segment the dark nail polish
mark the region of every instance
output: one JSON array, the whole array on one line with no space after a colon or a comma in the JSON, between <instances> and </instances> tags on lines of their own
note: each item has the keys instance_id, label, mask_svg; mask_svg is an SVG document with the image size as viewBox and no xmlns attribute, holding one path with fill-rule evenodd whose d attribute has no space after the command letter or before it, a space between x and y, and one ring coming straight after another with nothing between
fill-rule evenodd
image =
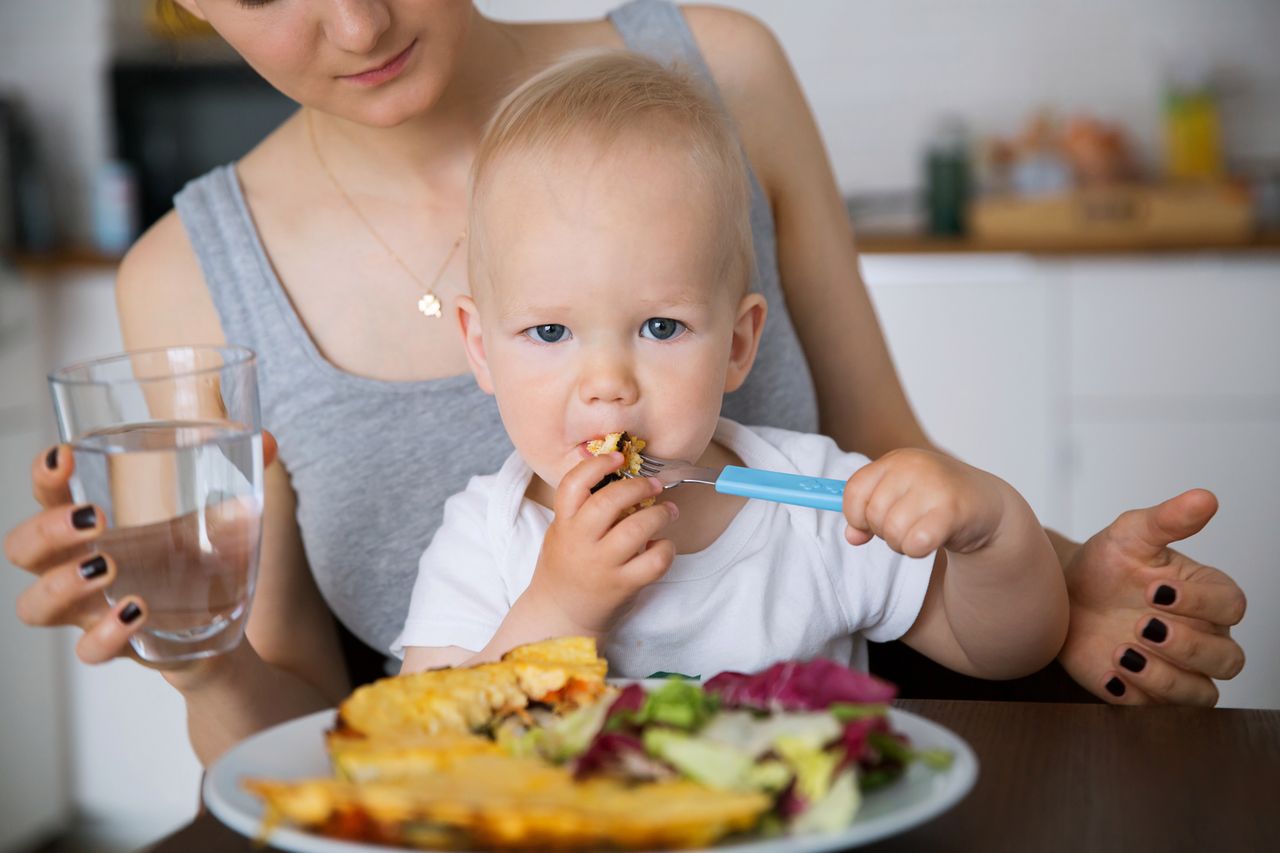
<instances>
[{"instance_id":1,"label":"dark nail polish","mask_svg":"<svg viewBox=\"0 0 1280 853\"><path fill-rule=\"evenodd\" d=\"M1105 689L1112 695L1116 697L1120 697L1124 695L1125 691L1125 684L1118 677L1114 677L1105 684Z\"/></svg>"},{"instance_id":2,"label":"dark nail polish","mask_svg":"<svg viewBox=\"0 0 1280 853\"><path fill-rule=\"evenodd\" d=\"M1161 643L1167 638L1168 630L1166 625L1158 619L1152 617L1142 631L1142 637L1153 643Z\"/></svg>"},{"instance_id":3,"label":"dark nail polish","mask_svg":"<svg viewBox=\"0 0 1280 853\"><path fill-rule=\"evenodd\" d=\"M119 617L122 623L129 624L133 622L140 616L142 611L136 603L130 602L120 613Z\"/></svg>"},{"instance_id":4,"label":"dark nail polish","mask_svg":"<svg viewBox=\"0 0 1280 853\"><path fill-rule=\"evenodd\" d=\"M45 458L46 467L50 470L56 470L58 463L58 447L56 446L49 450Z\"/></svg>"},{"instance_id":5,"label":"dark nail polish","mask_svg":"<svg viewBox=\"0 0 1280 853\"><path fill-rule=\"evenodd\" d=\"M83 506L74 511L72 517L73 526L77 529L82 530L90 529L96 526L97 520L96 509L92 506Z\"/></svg>"},{"instance_id":6,"label":"dark nail polish","mask_svg":"<svg viewBox=\"0 0 1280 853\"><path fill-rule=\"evenodd\" d=\"M99 577L107 572L107 563L104 557L100 555L83 562L79 567L79 574L86 580L91 580Z\"/></svg>"},{"instance_id":7,"label":"dark nail polish","mask_svg":"<svg viewBox=\"0 0 1280 853\"><path fill-rule=\"evenodd\" d=\"M1162 606L1168 606L1174 603L1176 599L1176 590L1168 585L1162 585L1157 588L1152 601L1157 605Z\"/></svg>"},{"instance_id":8,"label":"dark nail polish","mask_svg":"<svg viewBox=\"0 0 1280 853\"><path fill-rule=\"evenodd\" d=\"M1133 649L1127 649L1120 660L1120 665L1131 672L1138 673L1144 669L1147 661L1145 657Z\"/></svg>"}]
</instances>

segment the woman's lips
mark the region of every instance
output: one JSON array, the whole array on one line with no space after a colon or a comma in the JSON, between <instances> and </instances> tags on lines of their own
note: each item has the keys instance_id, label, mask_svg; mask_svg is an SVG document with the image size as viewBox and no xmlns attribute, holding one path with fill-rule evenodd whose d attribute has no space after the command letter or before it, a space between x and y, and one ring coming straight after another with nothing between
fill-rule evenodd
<instances>
[{"instance_id":1,"label":"woman's lips","mask_svg":"<svg viewBox=\"0 0 1280 853\"><path fill-rule=\"evenodd\" d=\"M381 66L357 74L340 76L339 79L351 82L361 86L375 86L388 81L398 76L405 66L417 42L416 38L406 49Z\"/></svg>"}]
</instances>

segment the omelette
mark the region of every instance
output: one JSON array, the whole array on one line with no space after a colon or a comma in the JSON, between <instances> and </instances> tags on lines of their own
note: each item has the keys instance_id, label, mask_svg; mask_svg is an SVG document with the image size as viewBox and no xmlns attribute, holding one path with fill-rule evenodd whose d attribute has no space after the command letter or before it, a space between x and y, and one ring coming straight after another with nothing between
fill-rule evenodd
<instances>
[{"instance_id":1,"label":"omelette","mask_svg":"<svg viewBox=\"0 0 1280 853\"><path fill-rule=\"evenodd\" d=\"M561 712L595 701L606 693L607 662L597 655L594 639L567 637L518 647L505 654L499 662L466 667L440 669L383 679L358 689L339 706L335 737L400 737L426 734L479 732L487 729L507 715L518 713L535 702Z\"/></svg>"},{"instance_id":2,"label":"omelette","mask_svg":"<svg viewBox=\"0 0 1280 853\"><path fill-rule=\"evenodd\" d=\"M359 784L330 778L287 783L252 781L246 785L267 803L268 825L280 820L332 837L410 847L583 850L705 846L732 832L752 829L770 805L770 797L758 792L725 792L685 780L630 786L610 778L576 782L570 770L532 758L473 754L447 760L437 772L417 778L412 784L384 782Z\"/></svg>"},{"instance_id":3,"label":"omelette","mask_svg":"<svg viewBox=\"0 0 1280 853\"><path fill-rule=\"evenodd\" d=\"M495 737L506 722L536 727L538 714L562 716L598 703L611 703L618 691L604 683L607 664L589 638L562 638L514 648L498 662L391 677L360 688L340 705L335 726L325 737L334 777L291 781L248 779L244 786L265 802L264 839L275 825L286 824L331 837L407 847L447 849L540 849L579 850L706 846L729 834L753 829L771 806L771 798L760 792L722 791L681 779L637 785L608 777L579 781L570 769L535 756L514 754Z\"/></svg>"}]
</instances>

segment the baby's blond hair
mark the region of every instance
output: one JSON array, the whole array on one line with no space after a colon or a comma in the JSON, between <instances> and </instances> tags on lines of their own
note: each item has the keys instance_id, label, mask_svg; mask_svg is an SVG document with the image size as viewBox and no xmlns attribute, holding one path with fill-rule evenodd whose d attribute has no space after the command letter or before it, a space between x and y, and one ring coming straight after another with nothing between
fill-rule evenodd
<instances>
[{"instance_id":1,"label":"baby's blond hair","mask_svg":"<svg viewBox=\"0 0 1280 853\"><path fill-rule=\"evenodd\" d=\"M480 211L485 201L494 165L510 152L551 156L568 141L585 139L603 150L620 139L640 135L686 151L694 174L705 181L719 215L723 280L746 292L755 266L750 221L750 197L745 160L730 120L714 95L688 74L639 55L619 50L593 50L562 61L538 73L506 97L486 128L475 159L471 177L469 264L473 281L485 275L485 238Z\"/></svg>"}]
</instances>

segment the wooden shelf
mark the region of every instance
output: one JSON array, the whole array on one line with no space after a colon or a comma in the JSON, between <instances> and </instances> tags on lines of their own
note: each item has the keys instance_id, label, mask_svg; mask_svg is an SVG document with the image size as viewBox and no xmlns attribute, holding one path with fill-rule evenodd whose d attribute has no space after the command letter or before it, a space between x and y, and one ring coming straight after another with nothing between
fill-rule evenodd
<instances>
[{"instance_id":1,"label":"wooden shelf","mask_svg":"<svg viewBox=\"0 0 1280 853\"><path fill-rule=\"evenodd\" d=\"M1064 255L1171 254L1206 251L1233 253L1280 251L1280 231L1271 231L1256 236L1245 242L1217 242L1211 241L1176 243L1124 243L1106 246L1053 243L1040 244L1025 241L1009 242L984 241L966 238L952 238L913 234L857 233L855 239L859 252L866 254L895 253L914 254L963 253L1021 253L1041 255Z\"/></svg>"},{"instance_id":2,"label":"wooden shelf","mask_svg":"<svg viewBox=\"0 0 1280 853\"><path fill-rule=\"evenodd\" d=\"M122 260L121 256L109 255L90 248L67 248L40 255L20 254L3 259L22 273L38 276L46 276L66 273L116 269Z\"/></svg>"},{"instance_id":3,"label":"wooden shelf","mask_svg":"<svg viewBox=\"0 0 1280 853\"><path fill-rule=\"evenodd\" d=\"M1209 241L1172 244L1122 244L1111 246L1077 246L1020 242L994 242L963 238L936 237L916 234L895 234L868 232L857 233L855 240L859 253L870 254L1014 253L1068 256L1135 254L1171 254L1208 251L1232 253L1263 252L1280 252L1280 230L1260 234L1245 242L1217 242ZM17 255L3 259L23 273L40 276L99 270L115 270L122 259L118 256L109 255L87 248L70 248L43 255Z\"/></svg>"}]
</instances>

